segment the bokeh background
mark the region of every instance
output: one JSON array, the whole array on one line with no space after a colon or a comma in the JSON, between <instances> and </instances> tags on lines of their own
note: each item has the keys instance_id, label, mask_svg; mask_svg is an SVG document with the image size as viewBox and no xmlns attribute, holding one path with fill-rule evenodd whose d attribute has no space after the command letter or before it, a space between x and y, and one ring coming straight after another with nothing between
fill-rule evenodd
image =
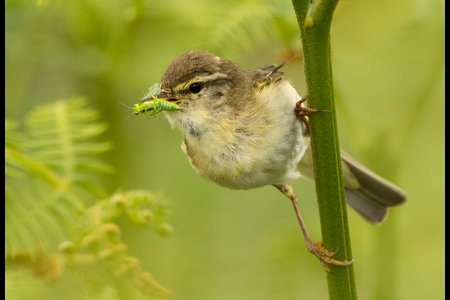
<instances>
[{"instance_id":1,"label":"bokeh background","mask_svg":"<svg viewBox=\"0 0 450 300\"><path fill-rule=\"evenodd\" d=\"M143 268L149 270L155 279L171 290L174 299L327 299L326 275L318 261L307 252L291 203L272 186L244 192L228 190L199 178L180 149L182 134L172 129L164 117L148 119L133 115L124 122L131 110L118 103L131 105L137 102L148 87L158 82L173 59L186 51L204 49L237 62L244 68L252 68L281 61L301 51L298 27L290 1L229 0L225 1L167 1L145 0L111 1L89 0L65 1L43 0L33 1L5 0L5 118L19 121L36 106L74 97L84 96L110 126L104 138L114 143L114 149L102 158L115 167L115 173L101 182L106 190L144 188L162 193L171 200L173 235L164 239L156 236L150 229L136 228L123 220L123 239L129 247L129 253L141 260ZM332 58L341 146L350 154L383 176L401 186L411 197L407 204L392 211L387 221L381 227L372 227L350 210L349 219L359 299L444 299L445 246L444 233L444 81L445 75L444 0L355 1L341 0L336 10L331 32ZM293 184L313 240L320 240L320 226L313 182L299 180ZM79 292L84 287L64 284L65 277L51 286L52 293L45 293L45 299L82 299ZM306 93L302 61L298 59L284 67L285 78L289 78L301 95Z\"/></svg>"}]
</instances>

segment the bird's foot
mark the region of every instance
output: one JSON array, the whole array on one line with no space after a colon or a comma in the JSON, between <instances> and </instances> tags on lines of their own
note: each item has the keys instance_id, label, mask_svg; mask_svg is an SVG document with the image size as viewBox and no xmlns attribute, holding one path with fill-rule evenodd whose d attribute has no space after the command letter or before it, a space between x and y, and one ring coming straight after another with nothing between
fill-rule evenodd
<instances>
[{"instance_id":1,"label":"bird's foot","mask_svg":"<svg viewBox=\"0 0 450 300\"><path fill-rule=\"evenodd\" d=\"M354 257L351 261L340 261L330 258L333 256L337 253L339 249L338 249L334 252L330 252L323 247L323 242L322 240L317 243L315 243L311 241L307 242L307 247L309 252L316 256L321 262L326 272L331 272L327 264L331 264L341 266L347 266L351 265L354 261Z\"/></svg>"},{"instance_id":2,"label":"bird's foot","mask_svg":"<svg viewBox=\"0 0 450 300\"><path fill-rule=\"evenodd\" d=\"M328 110L319 110L315 108L311 108L302 106L302 105L307 99L307 95L300 100L296 103L295 112L296 116L305 124L307 133L309 136L309 120L305 117L309 117L311 113L328 112L330 111Z\"/></svg>"}]
</instances>

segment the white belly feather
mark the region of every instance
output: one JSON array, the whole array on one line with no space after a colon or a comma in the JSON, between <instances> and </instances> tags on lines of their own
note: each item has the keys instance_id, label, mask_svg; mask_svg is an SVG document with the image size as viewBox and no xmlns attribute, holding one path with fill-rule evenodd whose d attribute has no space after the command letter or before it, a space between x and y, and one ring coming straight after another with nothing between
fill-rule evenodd
<instances>
[{"instance_id":1,"label":"white belly feather","mask_svg":"<svg viewBox=\"0 0 450 300\"><path fill-rule=\"evenodd\" d=\"M305 125L295 117L295 105L301 98L289 82L283 81L263 88L257 95L257 103L248 111L233 118L208 118L204 115L190 115L184 120L173 118L170 112L165 113L172 125L181 129L186 141L182 146L189 157L190 163L199 175L222 186L234 189L248 189L260 187L271 184L280 184L287 183L298 178L300 174L297 169L297 164L302 158L309 145L309 138L305 134ZM201 138L195 137L190 131L193 127L201 132ZM203 119L202 123L196 122L196 119Z\"/></svg>"}]
</instances>

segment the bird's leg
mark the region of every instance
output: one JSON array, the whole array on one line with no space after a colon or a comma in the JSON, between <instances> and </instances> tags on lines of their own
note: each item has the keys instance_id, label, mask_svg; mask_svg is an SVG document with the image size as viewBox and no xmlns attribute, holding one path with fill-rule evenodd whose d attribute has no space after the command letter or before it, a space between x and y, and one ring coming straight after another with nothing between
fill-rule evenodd
<instances>
[{"instance_id":1,"label":"bird's leg","mask_svg":"<svg viewBox=\"0 0 450 300\"><path fill-rule=\"evenodd\" d=\"M304 96L303 98L296 103L295 112L297 116L305 125L307 134L309 135L309 121L306 117L313 113L324 112L330 112L327 110L319 110L315 108L311 108L302 106L303 103L307 100L307 96Z\"/></svg>"},{"instance_id":2,"label":"bird's leg","mask_svg":"<svg viewBox=\"0 0 450 300\"><path fill-rule=\"evenodd\" d=\"M292 201L297 217L299 223L309 252L316 256L321 262L326 272L331 272L327 264L330 264L342 266L348 266L354 262L354 257L350 262L346 261L343 262L332 259L331 257L337 253L338 249L334 252L330 252L323 247L322 240L317 243L312 242L307 230L304 222L301 215L296 196L294 192L292 187L286 184L279 185L273 185Z\"/></svg>"}]
</instances>

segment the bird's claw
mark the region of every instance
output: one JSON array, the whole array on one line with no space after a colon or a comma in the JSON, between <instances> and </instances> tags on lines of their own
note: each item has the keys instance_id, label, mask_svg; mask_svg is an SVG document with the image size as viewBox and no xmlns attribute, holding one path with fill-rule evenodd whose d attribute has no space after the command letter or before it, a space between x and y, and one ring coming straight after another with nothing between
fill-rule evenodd
<instances>
[{"instance_id":1,"label":"bird's claw","mask_svg":"<svg viewBox=\"0 0 450 300\"><path fill-rule=\"evenodd\" d=\"M305 124L307 134L309 134L309 120L305 117L309 117L311 113L328 112L330 111L328 110L319 110L315 108L311 108L302 106L302 105L307 99L307 95L306 95L296 103L295 109L295 113L298 118Z\"/></svg>"},{"instance_id":2,"label":"bird's claw","mask_svg":"<svg viewBox=\"0 0 450 300\"><path fill-rule=\"evenodd\" d=\"M339 249L333 252L330 252L323 247L323 242L322 240L317 243L310 242L308 243L307 244L308 251L317 257L321 262L326 272L331 272L331 271L328 266L328 264L338 265L339 266L347 266L351 265L354 261L354 257L351 261L340 261L330 258L333 256L337 253Z\"/></svg>"}]
</instances>

